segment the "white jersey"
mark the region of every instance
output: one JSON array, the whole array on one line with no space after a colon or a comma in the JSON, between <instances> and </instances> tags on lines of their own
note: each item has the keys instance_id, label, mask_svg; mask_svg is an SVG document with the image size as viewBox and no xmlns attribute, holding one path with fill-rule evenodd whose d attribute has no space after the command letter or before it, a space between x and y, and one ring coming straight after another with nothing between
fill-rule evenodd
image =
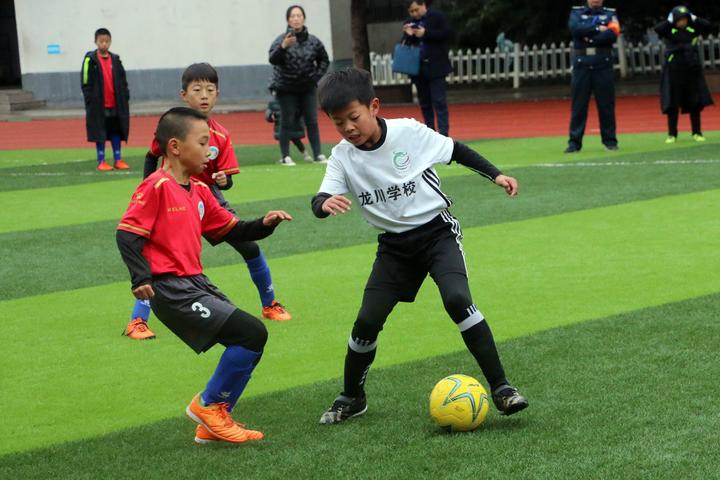
<instances>
[{"instance_id":1,"label":"white jersey","mask_svg":"<svg viewBox=\"0 0 720 480\"><path fill-rule=\"evenodd\" d=\"M363 150L344 140L334 147L319 191L333 195L350 193L354 198L354 203L360 206L361 213L372 226L387 232L401 233L425 224L451 205L451 200L440 190L441 182L434 168L435 164L446 164L450 162L454 146L453 140L434 131L413 119L385 119L387 129L385 141L374 150Z\"/></svg>"}]
</instances>

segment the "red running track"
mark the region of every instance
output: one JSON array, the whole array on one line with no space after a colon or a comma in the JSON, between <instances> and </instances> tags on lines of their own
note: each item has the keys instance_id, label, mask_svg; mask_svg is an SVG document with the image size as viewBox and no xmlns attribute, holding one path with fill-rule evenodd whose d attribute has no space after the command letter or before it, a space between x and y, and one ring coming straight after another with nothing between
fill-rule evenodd
<instances>
[{"instance_id":1,"label":"red running track","mask_svg":"<svg viewBox=\"0 0 720 480\"><path fill-rule=\"evenodd\" d=\"M463 104L450 106L450 133L453 138L463 140L494 138L513 138L567 135L570 107L569 100L545 100L529 102L511 102L487 104ZM61 148L82 148L88 146L85 137L84 118L52 120L35 120L27 122L0 122L0 149ZM616 112L619 133L666 132L666 117L660 113L658 97L654 96L622 97L617 99ZM225 114L218 114L214 117L230 131L235 144L274 144L271 125L265 121L263 112L237 112ZM157 120L157 116L140 116L131 118L129 146L143 147L149 145ZM422 118L418 106L389 106L381 108L381 115L387 118L402 117ZM720 130L720 108L711 107L705 110L702 115L703 130ZM320 114L321 139L325 144L339 141L339 136L325 115ZM596 106L591 102L588 121L587 134L599 133ZM689 118L681 116L680 128L682 132L689 129ZM720 94L715 94L715 101L720 105Z\"/></svg>"}]
</instances>

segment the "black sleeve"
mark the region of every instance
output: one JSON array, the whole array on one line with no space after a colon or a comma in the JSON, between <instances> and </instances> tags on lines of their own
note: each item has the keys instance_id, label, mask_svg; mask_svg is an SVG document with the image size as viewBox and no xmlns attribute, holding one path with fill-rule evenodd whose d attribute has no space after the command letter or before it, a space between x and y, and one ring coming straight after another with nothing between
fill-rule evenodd
<instances>
[{"instance_id":1,"label":"black sleeve","mask_svg":"<svg viewBox=\"0 0 720 480\"><path fill-rule=\"evenodd\" d=\"M695 28L700 31L701 35L706 35L712 33L713 27L710 21L700 17L696 17L692 23Z\"/></svg>"},{"instance_id":2,"label":"black sleeve","mask_svg":"<svg viewBox=\"0 0 720 480\"><path fill-rule=\"evenodd\" d=\"M653 27L654 31L661 37L666 37L670 33L672 26L667 20L663 20L657 24Z\"/></svg>"},{"instance_id":3,"label":"black sleeve","mask_svg":"<svg viewBox=\"0 0 720 480\"><path fill-rule=\"evenodd\" d=\"M270 48L269 57L269 62L273 65L281 65L285 63L285 57L286 51L281 45L284 39L284 35L274 41Z\"/></svg>"},{"instance_id":4,"label":"black sleeve","mask_svg":"<svg viewBox=\"0 0 720 480\"><path fill-rule=\"evenodd\" d=\"M494 182L496 177L502 174L502 172L490 162L479 154L467 146L459 142L455 141L451 160L470 169Z\"/></svg>"},{"instance_id":5,"label":"black sleeve","mask_svg":"<svg viewBox=\"0 0 720 480\"><path fill-rule=\"evenodd\" d=\"M259 240L267 237L274 232L275 228L263 224L263 217L250 221L244 221L240 220L222 239L223 240L250 241Z\"/></svg>"},{"instance_id":6,"label":"black sleeve","mask_svg":"<svg viewBox=\"0 0 720 480\"><path fill-rule=\"evenodd\" d=\"M142 253L145 241L145 237L122 230L118 230L116 234L116 240L121 256L129 271L131 278L132 288L134 289L144 284L150 284L152 277L151 270L149 264Z\"/></svg>"},{"instance_id":7,"label":"black sleeve","mask_svg":"<svg viewBox=\"0 0 720 480\"><path fill-rule=\"evenodd\" d=\"M149 150L145 157L144 167L143 174L143 178L146 178L157 170L157 166L159 157L154 156Z\"/></svg>"},{"instance_id":8,"label":"black sleeve","mask_svg":"<svg viewBox=\"0 0 720 480\"><path fill-rule=\"evenodd\" d=\"M330 215L322 210L322 206L325 201L333 195L324 192L320 192L314 196L311 201L311 207L314 215L318 218L325 218Z\"/></svg>"},{"instance_id":9,"label":"black sleeve","mask_svg":"<svg viewBox=\"0 0 720 480\"><path fill-rule=\"evenodd\" d=\"M233 185L232 175L228 175L226 176L227 180L227 184L225 186L221 186L217 185L218 189L221 190L229 190Z\"/></svg>"}]
</instances>

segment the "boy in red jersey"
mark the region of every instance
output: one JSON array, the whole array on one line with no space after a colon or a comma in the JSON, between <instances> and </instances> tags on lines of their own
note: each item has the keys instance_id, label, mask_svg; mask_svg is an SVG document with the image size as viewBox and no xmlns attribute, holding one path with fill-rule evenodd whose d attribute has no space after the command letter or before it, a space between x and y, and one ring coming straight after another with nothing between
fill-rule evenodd
<instances>
[{"instance_id":1,"label":"boy in red jersey","mask_svg":"<svg viewBox=\"0 0 720 480\"><path fill-rule=\"evenodd\" d=\"M105 27L95 31L95 43L98 49L85 53L81 74L81 85L86 111L86 131L88 141L96 143L97 171L109 171L114 169L129 169L127 163L122 160L121 142L128 140L129 126L129 91L125 71L119 56L109 51L112 41L111 33ZM112 166L106 162L105 147L107 139L111 141L114 162Z\"/></svg>"},{"instance_id":2,"label":"boy in red jersey","mask_svg":"<svg viewBox=\"0 0 720 480\"><path fill-rule=\"evenodd\" d=\"M243 428L233 420L230 414L261 357L267 338L267 330L262 322L248 313L236 308L203 274L200 260L202 236L216 240L257 240L269 236L278 224L291 218L285 211L270 211L262 218L247 222L240 220L227 210L221 207L207 186L193 178L205 170L209 161L209 146L210 132L205 114L192 109L178 106L166 112L159 121L156 136L160 151L165 159L164 168L153 173L138 186L127 210L118 226L117 241L122 257L130 272L133 293L136 298L149 301L155 313L162 322L197 353L203 353L219 342L226 347L215 372L203 392L195 396L185 411L197 424L195 442L223 441L237 443L263 439L263 433Z\"/></svg>"},{"instance_id":3,"label":"boy in red jersey","mask_svg":"<svg viewBox=\"0 0 720 480\"><path fill-rule=\"evenodd\" d=\"M206 170L192 177L209 186L212 192L222 207L234 213L221 191L233 187L232 175L239 173L238 163L228 131L214 119L209 118L210 137L209 141L210 161ZM226 241L243 256L252 279L259 293L262 306L262 317L272 320L285 321L292 319L290 313L276 300L269 267L257 243L252 241L239 241L230 240ZM183 74L180 96L189 107L208 116L215 105L219 93L217 71L208 63L197 63L189 66ZM155 334L147 327L150 310L149 303L137 300L124 334L131 338L141 340L155 338ZM145 160L144 177L150 175L157 167L158 158L162 156L157 140L154 140ZM210 238L206 238L213 246L219 243Z\"/></svg>"}]
</instances>

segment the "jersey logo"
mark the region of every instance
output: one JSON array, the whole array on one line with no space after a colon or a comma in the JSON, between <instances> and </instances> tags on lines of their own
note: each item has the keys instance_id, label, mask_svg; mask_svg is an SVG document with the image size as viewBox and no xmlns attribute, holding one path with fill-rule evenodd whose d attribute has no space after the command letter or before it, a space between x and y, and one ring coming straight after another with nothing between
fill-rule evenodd
<instances>
[{"instance_id":1,"label":"jersey logo","mask_svg":"<svg viewBox=\"0 0 720 480\"><path fill-rule=\"evenodd\" d=\"M199 201L198 206L198 211L200 219L202 220L204 216L205 212L205 207L203 202L201 201Z\"/></svg>"},{"instance_id":2,"label":"jersey logo","mask_svg":"<svg viewBox=\"0 0 720 480\"><path fill-rule=\"evenodd\" d=\"M218 157L219 153L219 151L218 147L214 146L210 146L209 148L209 152L208 156L209 160L214 160Z\"/></svg>"},{"instance_id":3,"label":"jersey logo","mask_svg":"<svg viewBox=\"0 0 720 480\"><path fill-rule=\"evenodd\" d=\"M410 166L410 158L407 152L398 151L394 151L392 160L394 168L399 171L403 171L407 170Z\"/></svg>"}]
</instances>

